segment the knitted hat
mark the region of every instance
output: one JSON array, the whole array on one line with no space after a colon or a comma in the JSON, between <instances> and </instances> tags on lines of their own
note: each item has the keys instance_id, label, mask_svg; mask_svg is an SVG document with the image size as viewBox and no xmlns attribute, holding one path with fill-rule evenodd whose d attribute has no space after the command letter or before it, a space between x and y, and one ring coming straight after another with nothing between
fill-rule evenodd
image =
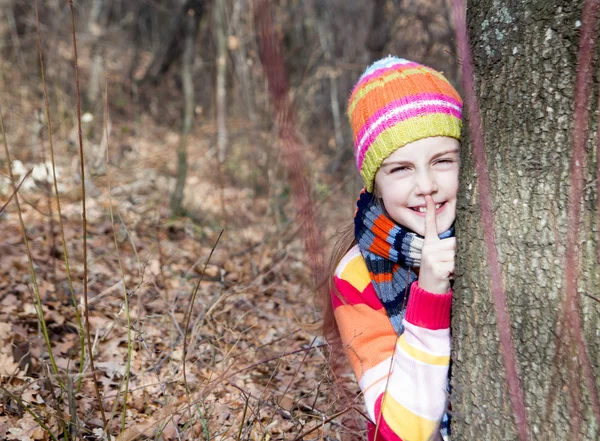
<instances>
[{"instance_id":1,"label":"knitted hat","mask_svg":"<svg viewBox=\"0 0 600 441\"><path fill-rule=\"evenodd\" d=\"M366 69L353 90L348 103L348 115L354 136L356 165L363 178L367 190L372 193L376 173L384 160L397 149L411 142L428 137L439 136L451 137L460 140L462 123L462 101L458 93L441 73L420 64L395 57L389 56L376 62Z\"/></svg>"}]
</instances>

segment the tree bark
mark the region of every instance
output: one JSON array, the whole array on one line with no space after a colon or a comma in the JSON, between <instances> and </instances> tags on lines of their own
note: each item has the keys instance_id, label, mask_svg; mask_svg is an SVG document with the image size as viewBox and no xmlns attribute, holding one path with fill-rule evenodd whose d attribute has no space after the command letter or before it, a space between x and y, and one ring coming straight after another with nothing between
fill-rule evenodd
<instances>
[{"instance_id":1,"label":"tree bark","mask_svg":"<svg viewBox=\"0 0 600 441\"><path fill-rule=\"evenodd\" d=\"M251 76L248 64L248 42L245 41L245 37L242 19L242 13L248 9L248 5L246 0L235 0L232 6L231 22L228 28L228 32L232 39L229 49L233 59L233 64L232 69L237 78L237 84L232 85L238 89L236 90L241 90L246 108L248 117L254 125L257 121L257 116L254 93L254 86L251 80Z\"/></svg>"},{"instance_id":2,"label":"tree bark","mask_svg":"<svg viewBox=\"0 0 600 441\"><path fill-rule=\"evenodd\" d=\"M330 89L330 94L331 110L334 126L334 133L335 147L337 152L345 148L342 130L342 123L337 82L338 75L333 54L334 46L334 36L331 27L331 14L327 9L323 8L323 10L319 11L315 14L316 18L317 28L320 44L324 54L325 64L328 69L328 74ZM337 153L334 161L339 163L338 157L341 155ZM340 166L336 164L334 171Z\"/></svg>"},{"instance_id":3,"label":"tree bark","mask_svg":"<svg viewBox=\"0 0 600 441\"><path fill-rule=\"evenodd\" d=\"M90 58L92 62L90 72L90 77L88 83L86 108L93 109L100 90L101 82L101 76L103 69L104 52L101 40L104 34L107 23L109 6L107 0L94 0L93 2L88 25L88 32L92 38Z\"/></svg>"},{"instance_id":4,"label":"tree bark","mask_svg":"<svg viewBox=\"0 0 600 441\"><path fill-rule=\"evenodd\" d=\"M132 85L136 79L135 76L143 49L143 35L146 27L147 27L146 23L151 20L152 10L148 3L143 3L139 5L134 22L131 39L134 50L127 77Z\"/></svg>"},{"instance_id":5,"label":"tree bark","mask_svg":"<svg viewBox=\"0 0 600 441\"><path fill-rule=\"evenodd\" d=\"M384 56L385 48L390 39L390 32L392 21L386 11L387 0L373 0L373 5L370 29L366 41L366 47L369 51L371 56L371 61L374 61Z\"/></svg>"},{"instance_id":6,"label":"tree bark","mask_svg":"<svg viewBox=\"0 0 600 441\"><path fill-rule=\"evenodd\" d=\"M228 137L226 122L227 106L227 94L226 90L227 70L227 50L225 22L225 0L216 0L213 13L214 21L214 29L216 44L216 112L217 138L217 149L219 162L221 165L225 161Z\"/></svg>"},{"instance_id":7,"label":"tree bark","mask_svg":"<svg viewBox=\"0 0 600 441\"><path fill-rule=\"evenodd\" d=\"M195 23L196 33L201 18L207 3L205 0L185 0L182 6L173 18L170 25L169 30L163 39L161 44L154 55L151 63L144 75L142 82L150 82L157 85L170 67L181 55L184 49L184 44L186 37L186 26L189 10L194 12Z\"/></svg>"},{"instance_id":8,"label":"tree bark","mask_svg":"<svg viewBox=\"0 0 600 441\"><path fill-rule=\"evenodd\" d=\"M486 169L491 187L493 226L513 341L517 371L522 386L530 438L535 440L598 439L600 423L594 401L599 386L600 364L598 330L600 326L600 304L582 293L597 295L600 290L598 260L598 212L596 138L597 122L597 98L590 99L590 130L586 140L583 164L577 163L574 168L583 167L583 198L575 202L581 205L578 254L581 265L576 283L579 296L574 303L567 302L567 232L575 226L568 210L574 169L571 165L574 141L575 80L577 75L583 1L553 0L538 2L471 0L467 10L467 23L474 63L475 93L479 100L485 141ZM476 174L472 140L467 138L462 151L461 190L459 196L457 226L457 267L453 316L452 423L453 440L517 440L513 403L509 397L504 359L500 349L498 323L488 270L487 247L482 219L481 185ZM577 321L581 322L586 352L578 346ZM597 89L591 86L587 94L596 97ZM598 65L593 69L596 85ZM590 362L591 371L586 370L586 359Z\"/></svg>"},{"instance_id":9,"label":"tree bark","mask_svg":"<svg viewBox=\"0 0 600 441\"><path fill-rule=\"evenodd\" d=\"M189 9L185 16L184 22L184 30L185 34L181 76L182 80L184 104L183 108L182 119L183 120L180 139L177 152L177 175L175 189L171 198L171 208L173 216L180 216L184 214L183 201L184 191L187 174L187 139L192 127L195 109L195 93L193 79L193 70L195 55L195 44L197 33L197 18L193 9Z\"/></svg>"}]
</instances>

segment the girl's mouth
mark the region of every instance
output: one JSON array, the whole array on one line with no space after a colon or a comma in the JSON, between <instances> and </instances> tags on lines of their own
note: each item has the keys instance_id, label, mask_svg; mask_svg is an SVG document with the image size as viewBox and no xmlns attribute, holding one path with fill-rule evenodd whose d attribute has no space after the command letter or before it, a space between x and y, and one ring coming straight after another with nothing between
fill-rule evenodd
<instances>
[{"instance_id":1,"label":"girl's mouth","mask_svg":"<svg viewBox=\"0 0 600 441\"><path fill-rule=\"evenodd\" d=\"M422 206L408 207L409 208L415 212L420 215L425 215L427 210L425 205ZM441 202L443 203L437 203L435 204L436 210L436 214L440 213L441 209L442 211L446 204L446 202Z\"/></svg>"}]
</instances>

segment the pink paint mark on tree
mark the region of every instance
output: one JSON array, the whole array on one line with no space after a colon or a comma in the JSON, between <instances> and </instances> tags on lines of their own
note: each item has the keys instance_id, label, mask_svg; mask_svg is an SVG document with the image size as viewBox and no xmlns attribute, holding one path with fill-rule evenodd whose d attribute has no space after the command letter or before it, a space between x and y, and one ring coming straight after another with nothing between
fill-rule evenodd
<instances>
[{"instance_id":1,"label":"pink paint mark on tree","mask_svg":"<svg viewBox=\"0 0 600 441\"><path fill-rule=\"evenodd\" d=\"M269 91L277 120L279 140L282 148L283 158L286 168L294 202L303 233L308 260L314 281L320 280L319 274L324 262L324 255L321 235L316 223L311 196L310 184L306 175L306 167L302 150L302 143L296 131L295 113L288 96L289 86L280 43L274 34L272 25L270 0L257 0L254 5L254 15L259 37L259 44L261 59L267 79Z\"/></svg>"},{"instance_id":2,"label":"pink paint mark on tree","mask_svg":"<svg viewBox=\"0 0 600 441\"><path fill-rule=\"evenodd\" d=\"M596 163L597 167L596 174L596 184L597 214L598 239L597 244L597 262L600 266L600 129L597 129L597 134ZM598 108L600 109L600 94L599 92ZM600 120L598 125L600 126Z\"/></svg>"},{"instance_id":3,"label":"pink paint mark on tree","mask_svg":"<svg viewBox=\"0 0 600 441\"><path fill-rule=\"evenodd\" d=\"M592 403L593 411L598 424L600 421L600 401L591 363L585 342L580 315L581 311L579 295L577 291L577 282L581 273L580 250L578 246L580 236L581 208L584 186L585 154L585 144L589 134L588 113L588 108L592 75L592 57L595 44L595 32L600 4L599 0L586 0L583 8L578 59L578 67L575 88L575 102L573 146L570 168L571 181L567 212L567 220L568 224L565 263L565 299L569 324L576 345L586 384Z\"/></svg>"},{"instance_id":4,"label":"pink paint mark on tree","mask_svg":"<svg viewBox=\"0 0 600 441\"><path fill-rule=\"evenodd\" d=\"M471 136L479 189L479 201L482 213L482 221L487 251L487 259L492 293L502 356L505 373L514 414L514 420L520 441L526 441L530 438L527 412L525 407L524 394L519 376L508 310L505 290L503 285L501 267L498 256L494 223L494 214L492 206L491 186L486 166L486 157L484 139L479 105L475 93L472 55L470 50L466 22L466 10L464 0L453 0L453 10L455 22L458 48L462 59L462 66L463 86Z\"/></svg>"}]
</instances>

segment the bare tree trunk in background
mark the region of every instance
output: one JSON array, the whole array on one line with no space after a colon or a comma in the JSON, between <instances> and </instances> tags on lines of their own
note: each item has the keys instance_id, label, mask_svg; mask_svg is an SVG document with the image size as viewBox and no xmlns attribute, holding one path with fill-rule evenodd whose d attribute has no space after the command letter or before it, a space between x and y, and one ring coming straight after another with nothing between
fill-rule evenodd
<instances>
[{"instance_id":1,"label":"bare tree trunk in background","mask_svg":"<svg viewBox=\"0 0 600 441\"><path fill-rule=\"evenodd\" d=\"M330 101L332 117L334 126L335 155L329 170L333 173L337 172L341 164L343 158L349 151L344 144L341 113L339 101L338 82L338 74L333 53L335 41L331 28L331 14L329 9L317 4L317 9L315 12L315 17L320 43L324 53L325 63L329 80Z\"/></svg>"},{"instance_id":2,"label":"bare tree trunk in background","mask_svg":"<svg viewBox=\"0 0 600 441\"><path fill-rule=\"evenodd\" d=\"M334 123L334 128L336 144L336 149L340 150L344 148L344 140L342 128L342 121L339 101L338 80L338 71L332 63L331 67L332 69L329 76L330 88L330 98L332 111L332 115Z\"/></svg>"},{"instance_id":3,"label":"bare tree trunk in background","mask_svg":"<svg viewBox=\"0 0 600 441\"><path fill-rule=\"evenodd\" d=\"M193 79L193 70L195 55L195 44L198 26L198 18L194 9L190 8L184 17L183 24L185 38L184 39L184 47L182 61L182 77L184 101L183 112L182 117L183 121L177 153L177 175L175 188L171 198L171 210L173 216L180 216L184 214L183 204L182 206L186 176L187 178L187 140L192 127L195 109L195 97Z\"/></svg>"},{"instance_id":4,"label":"bare tree trunk in background","mask_svg":"<svg viewBox=\"0 0 600 441\"><path fill-rule=\"evenodd\" d=\"M254 12L259 40L260 53L277 121L283 158L288 174L288 178L300 225L304 238L308 264L311 269L314 282L320 280L324 261L324 254L321 233L317 226L311 196L310 182L307 177L307 170L302 151L303 146L296 132L296 124L294 111L288 96L289 86L283 57L281 44L277 41L273 31L270 0L256 0Z\"/></svg>"},{"instance_id":5,"label":"bare tree trunk in background","mask_svg":"<svg viewBox=\"0 0 600 441\"><path fill-rule=\"evenodd\" d=\"M143 41L142 40L144 25L147 21L151 19L151 7L146 3L142 3L139 7L134 21L132 37L132 43L134 47L134 53L128 71L128 78L132 85L135 81L135 74L139 64Z\"/></svg>"},{"instance_id":6,"label":"bare tree trunk in background","mask_svg":"<svg viewBox=\"0 0 600 441\"><path fill-rule=\"evenodd\" d=\"M219 164L221 164L225 161L227 142L228 137L226 124L227 102L226 84L227 66L227 50L225 20L225 0L216 0L213 11L214 25L214 30L216 38L216 111L217 135L217 147Z\"/></svg>"},{"instance_id":7,"label":"bare tree trunk in background","mask_svg":"<svg viewBox=\"0 0 600 441\"><path fill-rule=\"evenodd\" d=\"M256 123L257 119L253 91L253 85L250 79L250 74L247 61L247 44L244 40L243 32L240 32L241 18L242 11L246 8L247 0L234 0L231 18L231 23L228 34L232 36L232 40L229 48L234 60L234 73L238 75L239 86L242 92L249 118L252 123Z\"/></svg>"},{"instance_id":8,"label":"bare tree trunk in background","mask_svg":"<svg viewBox=\"0 0 600 441\"><path fill-rule=\"evenodd\" d=\"M4 15L6 19L11 37L12 45L12 51L15 55L18 61L22 68L25 68L23 57L21 51L21 44L14 12L13 5L14 2L11 0L10 1L6 1L7 5L4 5ZM0 49L3 49L3 46L0 46Z\"/></svg>"},{"instance_id":9,"label":"bare tree trunk in background","mask_svg":"<svg viewBox=\"0 0 600 441\"><path fill-rule=\"evenodd\" d=\"M598 212L596 135L598 130L597 87L579 87L585 68L577 49L589 39L579 38L586 28L597 36L597 20L592 12L583 12L583 1L549 0L542 2L498 2L494 0L470 0L468 7L467 23L474 63L475 91L481 110L485 152L480 168L475 146L476 136L466 141L462 154L461 189L459 196L457 226L457 275L453 311L452 424L453 440L596 440L600 438L598 391L600 375L600 304L583 294L597 295L600 290L598 261ZM521 385L529 437L516 429L515 402L507 387L512 379L506 364L506 353L500 347L502 331L511 330L517 376ZM495 278L489 275L490 253L496 253L501 269L497 282L504 287L507 324L499 318ZM589 106L592 119L584 113L581 124L574 118L575 107L585 113L587 98L593 95ZM489 226L484 225L482 208L489 204ZM597 62L600 51L592 44L589 52ZM489 178L489 198L480 177ZM598 64L590 66L597 85ZM587 133L584 126L589 119L592 129ZM491 234L495 239L495 245L486 239ZM581 210L573 217L572 206ZM583 137L578 151L578 137Z\"/></svg>"},{"instance_id":10,"label":"bare tree trunk in background","mask_svg":"<svg viewBox=\"0 0 600 441\"><path fill-rule=\"evenodd\" d=\"M101 85L103 58L103 48L100 40L104 34L104 30L107 23L108 9L108 0L93 0L88 25L88 33L92 36L91 51L91 55L92 65L90 71L90 75L87 92L87 103L86 107L89 109L95 105L100 89Z\"/></svg>"},{"instance_id":11,"label":"bare tree trunk in background","mask_svg":"<svg viewBox=\"0 0 600 441\"><path fill-rule=\"evenodd\" d=\"M457 51L457 46L455 41L456 33L455 23L453 19L452 4L451 4L453 0L444 0L442 3L443 9L441 14L444 19L444 25L443 27L444 31L437 38L440 44L447 46L449 51L455 58L456 62L452 64L451 72L447 72L446 77L450 79L456 87L459 92L462 96L461 81L462 76L461 71L461 65L458 60Z\"/></svg>"},{"instance_id":12,"label":"bare tree trunk in background","mask_svg":"<svg viewBox=\"0 0 600 441\"><path fill-rule=\"evenodd\" d=\"M186 0L183 4L180 1L176 3L182 5L178 12L173 18L169 30L162 40L162 43L154 54L152 61L145 73L142 82L151 82L156 85L161 81L162 77L178 57L182 54L185 38L186 40L186 22L189 9L194 11L193 17L196 19L195 26L198 27L200 19L206 6L206 0Z\"/></svg>"},{"instance_id":13,"label":"bare tree trunk in background","mask_svg":"<svg viewBox=\"0 0 600 441\"><path fill-rule=\"evenodd\" d=\"M335 62L333 55L334 38L331 30L330 17L330 12L328 9L316 14L318 33L321 46L324 52L325 63L328 68L328 74L330 90L330 97L331 109L334 125L334 129L336 149L340 149L344 147L344 142L342 130L341 116L339 101L339 97L337 83L337 72L334 64Z\"/></svg>"},{"instance_id":14,"label":"bare tree trunk in background","mask_svg":"<svg viewBox=\"0 0 600 441\"><path fill-rule=\"evenodd\" d=\"M373 5L370 30L366 42L366 47L369 51L371 56L371 62L381 58L384 54L385 48L389 41L390 37L390 31L392 22L386 10L386 4L388 0L373 0Z\"/></svg>"}]
</instances>

